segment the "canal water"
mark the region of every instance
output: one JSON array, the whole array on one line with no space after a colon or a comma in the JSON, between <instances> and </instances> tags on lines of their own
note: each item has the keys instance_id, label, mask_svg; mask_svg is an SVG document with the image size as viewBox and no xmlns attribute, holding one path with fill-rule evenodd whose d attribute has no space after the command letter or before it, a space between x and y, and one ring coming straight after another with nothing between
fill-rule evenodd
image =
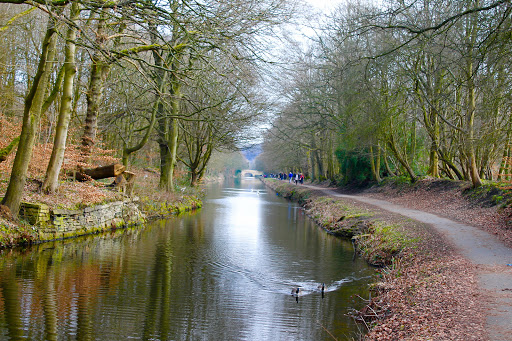
<instances>
[{"instance_id":1,"label":"canal water","mask_svg":"<svg viewBox=\"0 0 512 341\"><path fill-rule=\"evenodd\" d=\"M277 196L256 179L245 179L222 185L210 186L203 210L180 217L151 223L143 229L120 230L101 235L43 244L22 250L4 250L0 257L0 339L63 340L330 340L356 340L359 326L347 315L351 307L361 307L362 301L356 296L368 297L367 289L372 271L362 260L354 256L351 243L326 234L307 217L300 207ZM291 294L292 288L300 288L298 297ZM318 287L325 282L325 293Z\"/></svg>"}]
</instances>

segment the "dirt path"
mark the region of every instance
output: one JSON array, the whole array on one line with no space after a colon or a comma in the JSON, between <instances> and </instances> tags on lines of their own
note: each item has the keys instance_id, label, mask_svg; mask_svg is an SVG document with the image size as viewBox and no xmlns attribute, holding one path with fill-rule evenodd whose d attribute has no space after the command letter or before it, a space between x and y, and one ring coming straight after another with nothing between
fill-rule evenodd
<instances>
[{"instance_id":1,"label":"dirt path","mask_svg":"<svg viewBox=\"0 0 512 341\"><path fill-rule=\"evenodd\" d=\"M475 264L479 275L479 285L481 289L488 293L491 300L486 324L491 340L497 340L501 341L512 340L512 266L506 264L512 264L512 249L507 247L492 235L476 227L461 223L429 213L417 210L411 209L382 200L356 195L341 194L333 190L310 185L303 186L322 191L328 195L362 202L431 225L444 235L459 251L462 255Z\"/></svg>"}]
</instances>

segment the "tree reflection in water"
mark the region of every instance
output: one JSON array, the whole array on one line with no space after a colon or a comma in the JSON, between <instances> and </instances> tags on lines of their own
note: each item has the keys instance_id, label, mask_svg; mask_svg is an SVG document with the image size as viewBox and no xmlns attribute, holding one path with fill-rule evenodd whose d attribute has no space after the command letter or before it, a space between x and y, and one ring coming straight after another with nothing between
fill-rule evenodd
<instances>
[{"instance_id":1,"label":"tree reflection in water","mask_svg":"<svg viewBox=\"0 0 512 341\"><path fill-rule=\"evenodd\" d=\"M245 339L257 340L278 339L329 339L322 325L342 340L358 329L345 314L354 304L349 297L354 295L366 296L367 275L372 271L358 260L352 261L353 251L351 244L327 235L316 227L303 213L300 208L258 188L260 195L250 189L259 183L233 184L228 188L213 189L203 211L173 219L148 224L144 229L120 230L107 234L38 245L26 250L4 250L0 260L0 339L58 340L63 339L91 340L95 339L124 340L128 338L145 339ZM290 288L299 286L305 291L301 298L290 296ZM325 281L330 289L324 297L318 289L318 284Z\"/></svg>"}]
</instances>

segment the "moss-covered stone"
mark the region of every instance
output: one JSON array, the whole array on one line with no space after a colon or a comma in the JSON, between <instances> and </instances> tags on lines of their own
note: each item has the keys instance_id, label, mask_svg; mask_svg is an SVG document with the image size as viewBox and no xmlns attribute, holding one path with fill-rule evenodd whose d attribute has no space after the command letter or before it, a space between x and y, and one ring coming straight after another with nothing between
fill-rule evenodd
<instances>
[{"instance_id":1,"label":"moss-covered stone","mask_svg":"<svg viewBox=\"0 0 512 341\"><path fill-rule=\"evenodd\" d=\"M35 233L32 237L31 242L44 241L76 237L83 235L97 233L126 226L137 225L145 222L146 218L139 208L138 198L134 199L112 202L80 209L50 209L47 205L35 203L23 203L20 212L20 216L27 222L34 227Z\"/></svg>"},{"instance_id":2,"label":"moss-covered stone","mask_svg":"<svg viewBox=\"0 0 512 341\"><path fill-rule=\"evenodd\" d=\"M190 211L201 208L202 206L202 201L198 198L194 196L183 196L180 200L175 202L163 201L159 201L157 202L153 201L148 198L144 198L141 205L143 211L149 219L165 218L174 215L178 215Z\"/></svg>"},{"instance_id":3,"label":"moss-covered stone","mask_svg":"<svg viewBox=\"0 0 512 341\"><path fill-rule=\"evenodd\" d=\"M20 206L20 212L19 214L21 218L33 225L39 224L43 222L46 222L50 220L50 211L48 206L44 204L32 203L26 202L22 202Z\"/></svg>"},{"instance_id":4,"label":"moss-covered stone","mask_svg":"<svg viewBox=\"0 0 512 341\"><path fill-rule=\"evenodd\" d=\"M137 198L129 199L80 208L61 208L51 209L45 204L23 202L20 212L20 217L24 220L19 224L12 224L0 220L0 247L11 247L17 245L72 238L89 234L94 234L143 224L148 219L163 218L176 215L202 207L202 202L197 196L183 196L178 202L158 202L147 199L142 201Z\"/></svg>"}]
</instances>

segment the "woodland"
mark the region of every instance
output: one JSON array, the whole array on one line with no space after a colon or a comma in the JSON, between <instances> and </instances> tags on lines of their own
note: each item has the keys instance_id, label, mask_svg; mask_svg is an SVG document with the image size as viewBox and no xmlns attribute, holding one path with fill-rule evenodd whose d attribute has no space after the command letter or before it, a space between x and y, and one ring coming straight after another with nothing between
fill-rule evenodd
<instances>
[{"instance_id":1,"label":"woodland","mask_svg":"<svg viewBox=\"0 0 512 341\"><path fill-rule=\"evenodd\" d=\"M0 0L0 39L4 50L0 56L0 194L3 204L16 216L26 187L36 182L40 193L58 193L74 171L118 162L129 168L150 169L159 175L157 186L163 192L179 191L181 180L194 188L213 167L234 169L246 166L239 150L261 142L263 151L255 160L258 168L267 172L301 172L313 180L330 180L339 183L377 181L393 176L402 176L414 181L422 175L470 181L475 188L487 180L511 181L511 152L511 15L511 0L465 0L343 1L328 15L311 15L301 0L131 0L127 1L81 0ZM289 30L301 23L303 30L297 35Z\"/></svg>"},{"instance_id":2,"label":"woodland","mask_svg":"<svg viewBox=\"0 0 512 341\"><path fill-rule=\"evenodd\" d=\"M260 119L263 106L262 98L256 90L259 70L265 61L265 38L274 35L275 28L288 21L293 11L291 1L281 0L245 1L147 1L105 1L101 0L67 1L30 1L9 0L0 2L0 37L3 49L0 59L0 143L2 167L2 203L16 216L25 188L32 182L39 182L39 193L55 194L73 170L102 166L121 161L124 166L151 167L158 170L160 190L172 192L177 189L176 175L181 169L192 187L200 181L215 151L234 151L251 136L246 130Z\"/></svg>"},{"instance_id":3,"label":"woodland","mask_svg":"<svg viewBox=\"0 0 512 341\"><path fill-rule=\"evenodd\" d=\"M474 188L488 180L508 182L511 178L511 85L511 2L504 0L407 0L403 1L359 1L342 4L320 24L313 42L304 52L294 56L293 65L283 79L281 96L286 99L265 137L264 152L259 159L259 166L275 172L292 171L307 173L312 179L329 180L339 183L381 181L386 177L401 176L413 182L420 177L446 178L471 182Z\"/></svg>"},{"instance_id":4,"label":"woodland","mask_svg":"<svg viewBox=\"0 0 512 341\"><path fill-rule=\"evenodd\" d=\"M510 206L499 216L494 207L477 207L460 196L461 184L483 191L485 182L512 183L512 0L340 0L329 14L318 13L301 0L0 0L0 222L0 246L27 243L36 229L16 219L22 201L43 202L56 208L74 209L124 197L106 188L108 183L77 178L77 173L89 175L107 166L130 171L155 207L200 191L203 180L217 171L235 175L237 170L249 167L271 173L303 173L308 180L341 184L381 183L390 178L421 184L420 178L444 178L432 192L429 184L412 188L407 196L401 187L386 197L418 209L477 225L511 243ZM376 287L380 294L369 298L361 314L371 313L372 319L387 317L365 336L370 340L425 339L483 339L485 316L490 294L477 297L476 265L465 260L430 227L381 212L378 217L388 219L390 225L369 225L371 234L365 232L367 255L389 245L381 241L391 240L392 267L383 269ZM346 223L351 209L368 207L331 199L317 201L317 208L332 225ZM307 191L284 181L271 181L298 195ZM409 237L421 243L409 248ZM492 195L494 205L505 197Z\"/></svg>"}]
</instances>

